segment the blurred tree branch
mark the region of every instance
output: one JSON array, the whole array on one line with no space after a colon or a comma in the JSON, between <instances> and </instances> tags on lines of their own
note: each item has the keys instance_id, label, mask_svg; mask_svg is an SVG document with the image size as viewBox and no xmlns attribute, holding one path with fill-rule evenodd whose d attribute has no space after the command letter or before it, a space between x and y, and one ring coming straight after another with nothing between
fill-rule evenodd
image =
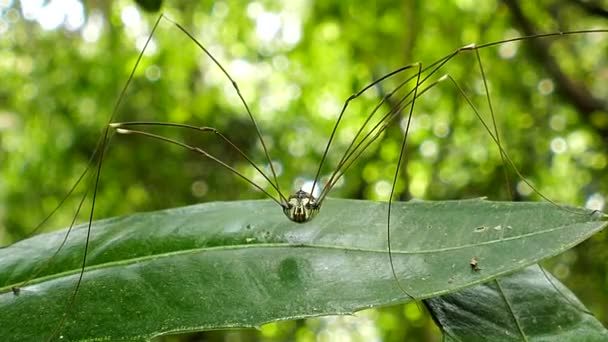
<instances>
[{"instance_id":1,"label":"blurred tree branch","mask_svg":"<svg viewBox=\"0 0 608 342\"><path fill-rule=\"evenodd\" d=\"M542 65L557 83L557 89L558 93L568 99L577 109L582 114L585 119L589 119L590 115L596 111L608 111L608 106L603 101L593 96L584 84L574 80L564 73L555 59L550 53L550 42L546 40L537 40L531 46L533 56L540 65ZM523 31L527 35L533 35L538 33L534 25L525 15L518 1L514 0L504 0L504 2L510 10L515 22ZM608 130L601 128L602 134L608 134Z\"/></svg>"},{"instance_id":2,"label":"blurred tree branch","mask_svg":"<svg viewBox=\"0 0 608 342\"><path fill-rule=\"evenodd\" d=\"M590 15L599 16L599 17L608 18L608 10L595 3L590 2L588 1L574 0L573 2L579 6Z\"/></svg>"}]
</instances>

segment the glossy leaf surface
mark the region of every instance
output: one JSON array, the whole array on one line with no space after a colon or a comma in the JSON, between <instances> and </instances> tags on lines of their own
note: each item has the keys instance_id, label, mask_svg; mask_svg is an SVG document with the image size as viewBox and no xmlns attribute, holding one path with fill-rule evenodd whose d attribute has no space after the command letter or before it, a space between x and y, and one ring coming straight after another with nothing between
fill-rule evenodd
<instances>
[{"instance_id":1,"label":"glossy leaf surface","mask_svg":"<svg viewBox=\"0 0 608 342\"><path fill-rule=\"evenodd\" d=\"M584 306L577 297L556 279L536 265L531 266L520 272L451 294L427 300L428 307L444 334L446 341L607 341L608 332L602 325Z\"/></svg>"},{"instance_id":2,"label":"glossy leaf surface","mask_svg":"<svg viewBox=\"0 0 608 342\"><path fill-rule=\"evenodd\" d=\"M412 300L396 285L388 260L386 237L386 203L379 202L329 199L315 220L306 224L290 223L272 201L220 202L103 220L94 224L88 254L87 268L74 305L69 308L67 319L59 334L66 340L99 338L143 340L162 333L237 327L254 327L267 322L322 315L351 313L361 309L388 305ZM561 209L549 203L521 203L466 200L460 201L395 203L391 223L393 259L401 285L417 299L432 297L461 289L525 267L569 248L606 226L598 213L576 208ZM37 236L0 250L0 312L3 340L39 340L48 337L59 323L78 278L86 230L82 226L71 233L65 247L17 296L10 289L28 279L52 254L63 238L63 231ZM473 271L469 262L476 256L481 270Z\"/></svg>"}]
</instances>

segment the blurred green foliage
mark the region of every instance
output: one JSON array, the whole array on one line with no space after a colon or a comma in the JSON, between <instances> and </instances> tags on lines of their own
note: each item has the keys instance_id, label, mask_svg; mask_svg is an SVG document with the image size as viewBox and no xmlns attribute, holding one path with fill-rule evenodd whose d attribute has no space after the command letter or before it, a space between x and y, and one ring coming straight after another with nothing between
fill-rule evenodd
<instances>
[{"instance_id":1,"label":"blurred green foliage","mask_svg":"<svg viewBox=\"0 0 608 342\"><path fill-rule=\"evenodd\" d=\"M290 191L313 178L331 129L345 99L368 83L393 69L418 61L426 65L471 42L491 42L535 32L607 27L606 19L576 2L567 4L548 0L517 5L514 1L374 1L263 1L252 2L236 1L175 1L162 3L162 11L181 24L210 49L238 83L259 124L274 161L279 165L281 188ZM7 1L0 5L0 114L0 241L7 243L24 237L58 204L84 169L157 15L140 10L135 2L125 0L86 4L82 8L83 24L66 16L51 29L51 12L34 15L23 3ZM604 55L608 48L608 34L589 34L543 40L531 40L516 46L500 45L480 51L504 145L523 173L550 199L574 205L603 206L608 185L605 172L606 156L608 70ZM416 104L399 191L400 198L448 199L487 196L493 199L509 199L509 188L516 200L539 200L512 171L506 184L498 150L455 87L445 82L423 95ZM263 167L267 167L257 136L229 82L191 40L165 20L160 26L118 110L115 121L151 120L179 122L215 127L229 137ZM114 136L105 157L94 217L98 218L209 201L264 197L259 192L200 155L141 137ZM364 329L323 319L272 324L251 332L215 332L208 335L247 340L314 339L315 333L331 341L331 331L362 334L365 329L388 341L432 339L438 333L431 322L411 305L362 314L374 323ZM598 234L581 246L549 262L549 269L573 289L605 325L608 321L608 257L605 234ZM391 183L403 131L394 126L348 172L342 184L331 192L332 197L386 199L386 185ZM385 83L353 102L341 127L322 174L329 174L367 113L394 82ZM449 72L487 116L488 108L474 53L466 52L451 60L437 77ZM201 147L252 177L253 169L232 150L213 137L174 129L156 131ZM48 228L69 226L81 196L92 182L89 178L49 221ZM571 90L564 89L544 51L584 99L577 102ZM78 220L87 221L91 205L87 201Z\"/></svg>"}]
</instances>

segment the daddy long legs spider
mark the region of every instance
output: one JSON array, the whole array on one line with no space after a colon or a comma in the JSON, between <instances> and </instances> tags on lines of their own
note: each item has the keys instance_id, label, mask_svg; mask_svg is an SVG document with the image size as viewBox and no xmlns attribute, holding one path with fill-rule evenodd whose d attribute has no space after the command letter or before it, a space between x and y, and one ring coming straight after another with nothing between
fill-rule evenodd
<instances>
[{"instance_id":1,"label":"daddy long legs spider","mask_svg":"<svg viewBox=\"0 0 608 342\"><path fill-rule=\"evenodd\" d=\"M387 182L391 185L390 183L391 181L390 177L387 178L385 173L384 176L379 178L376 175L376 181L375 181L371 183L375 185L371 188L382 190L383 184ZM417 108L422 112L420 116L421 116L422 120L421 118L415 125L419 125L423 127L425 126L425 121L426 119L428 123L430 113L429 115L425 114L425 108L423 104L421 105L417 105ZM418 188L415 188L411 189L413 193L419 194L420 192L419 186L420 187L421 187L420 183L425 183L425 181L418 178L414 177L414 182L409 183L413 185ZM426 143L421 145L421 149L424 153L428 153L433 150L433 142L431 138L431 141L423 141ZM437 128L436 127L436 132L438 136L445 135L445 130L446 126L445 121L443 124L441 123L436 124ZM494 78L500 78L501 76L500 72L495 69L491 71L488 71L489 75L488 77L491 81ZM383 146L380 150L382 153L382 149L385 149L384 154L392 154L390 152L390 147L384 147L386 146L390 146L391 144L390 143L386 143L383 141L381 145L382 146ZM192 188L195 190L199 187L198 189L203 188L207 187L209 189L206 191L211 191L209 185L200 182L195 185L194 187L194 183ZM130 193L125 193L129 196L141 199L142 195L140 192L139 194L137 188L136 190L132 190L132 192ZM462 95L458 95L460 98L460 106L462 106L462 110L470 112L470 107L467 106L462 99ZM103 203L100 205L115 206L117 205L113 204L117 201L105 200L99 200L98 202ZM155 72L155 68L152 67L145 69L147 72L147 74L151 74L152 76L148 75L148 77L154 79L154 73L159 71L157 69ZM134 93L136 94L131 94L131 98L136 100L133 101L152 101L149 99L142 99L137 97L137 92ZM382 88L384 89L378 90L372 90L375 91L383 91L385 92L390 91L390 85L384 86L386 85L382 84ZM473 60L472 54L468 54L468 57L464 57L465 59L469 61L473 61L471 65L475 65L474 62L474 58ZM452 89L452 92L454 88L448 85L445 84L440 87L437 87L437 89L441 88L442 89ZM449 63L451 64L449 65L454 65L456 66L464 64L466 62L462 62L454 61ZM511 146L512 141L513 143L513 138L504 138L507 140L506 144L507 146ZM453 176L455 179L456 183L462 183L462 179L457 179L458 174L457 174ZM154 149L150 152L148 152L148 154L153 156L157 153ZM393 157L391 157L392 159L396 155L394 147L395 145L393 142L393 149L392 153ZM438 80L444 73L440 72L436 75ZM262 114L260 110L256 110L253 112L257 115ZM377 166L375 171L371 167L372 171L366 171L368 172L375 173L373 172L378 173ZM483 95L481 98L481 103L478 107L483 107ZM464 81L465 82L459 81L462 82L466 87L466 85L470 85L470 82ZM456 139L455 135L457 134L457 128L454 128L454 139ZM493 96L493 100L496 101L495 99L496 97L495 93L491 91L491 93ZM169 77L168 72L164 72L162 76ZM337 157L339 159L334 159L333 161L334 165L328 166L329 167L335 166L335 162L340 159ZM420 169L421 165L424 169L424 165L419 164L412 167L419 167ZM454 127L464 127L465 123L467 122L461 124L464 126L460 126L453 124ZM416 143L416 141L417 137L415 135L411 137L414 138L414 143ZM247 84L246 83L240 82L238 83L242 86ZM274 146L276 150L277 145L281 145L275 142L273 148ZM322 148L323 147L325 143L324 142L320 144L319 144ZM223 155L229 154L231 152L225 153L227 152L222 152ZM485 62L483 65L487 67L488 62ZM174 114L178 116L180 115L179 110L178 112ZM458 115L454 117L456 117L460 118L464 116ZM450 70L449 74L454 74L454 72ZM525 188L525 186L521 185L520 184L520 188ZM135 158L131 156L127 159L131 159ZM487 136L487 132L482 132L482 134L486 134ZM507 134L509 133L501 132L501 134ZM345 98L347 96L341 96L341 98ZM499 119L504 119L503 115ZM521 192L526 193L525 189ZM457 44L453 44L449 46L454 46ZM147 144L153 144L148 141ZM262 128L262 131L265 132L264 128ZM431 95L430 91L427 95ZM385 151L389 149L389 153ZM311 169L315 169L314 165ZM356 172L352 170L348 172ZM554 120L559 121L559 118ZM448 136L449 137L451 136L451 132ZM441 151L437 152L435 152L440 154ZM373 77L369 77L368 80L372 78ZM501 109L501 116L503 112ZM433 117L435 117L435 115L433 112ZM433 153L428 154L432 156ZM447 197L452 197L449 195L447 195ZM163 72L166 69L162 69ZM207 146L209 145L205 144L203 145ZM340 148L336 147L334 148L338 149ZM283 167L284 170L287 167ZM446 182L450 184L450 181ZM429 184L428 180L426 183ZM281 63L280 61L276 63ZM259 152L261 150L258 150L258 154ZM181 113L182 116L184 114L182 113ZM559 141L556 142L559 144ZM459 60L463 60L462 58ZM339 109L338 107L338 111L339 113ZM472 117L474 116L470 116L468 117ZM352 120L352 116L350 119ZM479 157L475 157L473 158L477 158ZM137 183L136 181L133 183ZM425 66L424 63L423 66ZM435 126L435 124L432 125ZM464 128L461 129L464 130ZM330 164L329 161L328 164ZM410 167L409 164L408 167ZM526 174L525 171L524 174ZM373 176L372 179L374 179ZM383 192L386 193L386 191ZM330 102L332 101L327 101ZM435 119L430 119L433 120ZM456 119L459 120L461 119ZM241 123L243 122L242 120ZM341 133L344 134L346 133ZM124 143L127 144L129 143ZM511 150L510 148L509 151ZM348 173L347 176L348 178ZM383 193L382 191L380 192ZM102 204L105 203L107 204Z\"/></svg>"}]
</instances>

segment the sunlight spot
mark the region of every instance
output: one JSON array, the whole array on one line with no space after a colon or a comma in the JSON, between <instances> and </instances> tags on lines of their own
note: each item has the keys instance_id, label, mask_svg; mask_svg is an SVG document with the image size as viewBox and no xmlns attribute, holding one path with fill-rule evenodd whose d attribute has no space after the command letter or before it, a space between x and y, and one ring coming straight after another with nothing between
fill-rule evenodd
<instances>
[{"instance_id":1,"label":"sunlight spot","mask_svg":"<svg viewBox=\"0 0 608 342\"><path fill-rule=\"evenodd\" d=\"M274 137L267 135L263 135L262 137L262 141L263 139L268 150L272 150L275 144L275 140ZM263 147L259 139L258 140L256 144L258 149L261 151L263 150Z\"/></svg>"},{"instance_id":2,"label":"sunlight spot","mask_svg":"<svg viewBox=\"0 0 608 342\"><path fill-rule=\"evenodd\" d=\"M148 45L144 53L145 56L151 56L155 54L157 52L158 48L156 41L152 39L148 43ZM139 51L143 50L147 40L147 37L142 35L143 36L139 36L136 40L136 47Z\"/></svg>"},{"instance_id":3,"label":"sunlight spot","mask_svg":"<svg viewBox=\"0 0 608 342\"><path fill-rule=\"evenodd\" d=\"M272 323L264 324L261 328L261 333L264 337L269 338L273 338L277 336L279 336L280 331L278 327L278 323L274 322L276 323Z\"/></svg>"},{"instance_id":4,"label":"sunlight spot","mask_svg":"<svg viewBox=\"0 0 608 342\"><path fill-rule=\"evenodd\" d=\"M191 192L195 197L200 198L206 195L208 191L208 186L206 182L202 180L197 180L192 183L191 188Z\"/></svg>"},{"instance_id":5,"label":"sunlight spot","mask_svg":"<svg viewBox=\"0 0 608 342\"><path fill-rule=\"evenodd\" d=\"M228 69L232 74L238 78L247 78L251 79L255 75L256 67L244 59L233 59L229 64ZM229 84L228 91L230 92L234 92L233 86Z\"/></svg>"},{"instance_id":6,"label":"sunlight spot","mask_svg":"<svg viewBox=\"0 0 608 342\"><path fill-rule=\"evenodd\" d=\"M579 154L584 152L587 150L588 144L589 136L586 132L581 130L577 130L568 135L567 139L567 143L570 148L570 151L575 154Z\"/></svg>"},{"instance_id":7,"label":"sunlight spot","mask_svg":"<svg viewBox=\"0 0 608 342\"><path fill-rule=\"evenodd\" d=\"M330 42L335 40L338 39L341 33L340 28L337 23L336 23L332 21L331 22L327 22L323 24L321 24L320 34L320 38L325 41Z\"/></svg>"},{"instance_id":8,"label":"sunlight spot","mask_svg":"<svg viewBox=\"0 0 608 342\"><path fill-rule=\"evenodd\" d=\"M272 65L277 71L286 72L289 67L289 60L286 56L282 55L277 55L272 58Z\"/></svg>"},{"instance_id":9,"label":"sunlight spot","mask_svg":"<svg viewBox=\"0 0 608 342\"><path fill-rule=\"evenodd\" d=\"M364 179L367 183L371 183L374 181L379 178L379 170L376 164L374 163L366 163L364 167L362 173L363 181Z\"/></svg>"},{"instance_id":10,"label":"sunlight spot","mask_svg":"<svg viewBox=\"0 0 608 342\"><path fill-rule=\"evenodd\" d=\"M13 64L13 68L21 74L26 75L32 72L33 66L34 68L34 63L32 59L31 58L27 58L23 57L25 58L19 58L15 60Z\"/></svg>"},{"instance_id":11,"label":"sunlight spot","mask_svg":"<svg viewBox=\"0 0 608 342\"><path fill-rule=\"evenodd\" d=\"M138 29L141 24L141 16L138 10L133 6L127 6L122 10L121 15L121 19L124 24L128 27Z\"/></svg>"},{"instance_id":12,"label":"sunlight spot","mask_svg":"<svg viewBox=\"0 0 608 342\"><path fill-rule=\"evenodd\" d=\"M262 41L269 42L276 38L277 35L281 29L282 26L281 19L278 15L273 13L264 11L256 17L256 34Z\"/></svg>"},{"instance_id":13,"label":"sunlight spot","mask_svg":"<svg viewBox=\"0 0 608 342\"><path fill-rule=\"evenodd\" d=\"M514 57L516 55L517 51L517 43L513 42L509 43L502 44L499 48L499 56L504 59L510 59Z\"/></svg>"},{"instance_id":14,"label":"sunlight spot","mask_svg":"<svg viewBox=\"0 0 608 342\"><path fill-rule=\"evenodd\" d=\"M385 180L379 180L381 181L377 181L374 185L374 191L378 196L382 198L386 198L390 195L391 189L391 183Z\"/></svg>"},{"instance_id":15,"label":"sunlight spot","mask_svg":"<svg viewBox=\"0 0 608 342\"><path fill-rule=\"evenodd\" d=\"M595 193L591 195L590 195L587 200L585 204L585 207L591 210L595 210L602 211L604 210L605 202L605 198L599 193Z\"/></svg>"},{"instance_id":16,"label":"sunlight spot","mask_svg":"<svg viewBox=\"0 0 608 342\"><path fill-rule=\"evenodd\" d=\"M426 158L432 159L436 157L438 152L438 146L436 142L432 140L427 139L422 142L419 149L422 156Z\"/></svg>"},{"instance_id":17,"label":"sunlight spot","mask_svg":"<svg viewBox=\"0 0 608 342\"><path fill-rule=\"evenodd\" d=\"M413 133L420 129L424 130L428 130L431 126L431 116L425 113L421 114L412 117L412 121L410 125L410 133ZM405 131L408 119L405 116L400 123L401 131Z\"/></svg>"},{"instance_id":18,"label":"sunlight spot","mask_svg":"<svg viewBox=\"0 0 608 342\"><path fill-rule=\"evenodd\" d=\"M93 43L99 40L104 26L104 21L103 16L101 12L97 10L93 10L90 14L86 23L81 33L82 38L89 43Z\"/></svg>"},{"instance_id":19,"label":"sunlight spot","mask_svg":"<svg viewBox=\"0 0 608 342\"><path fill-rule=\"evenodd\" d=\"M296 45L301 39L302 33L301 24L301 20L299 16L292 15L288 15L283 21L283 28L281 38L285 43L291 46Z\"/></svg>"},{"instance_id":20,"label":"sunlight spot","mask_svg":"<svg viewBox=\"0 0 608 342\"><path fill-rule=\"evenodd\" d=\"M75 31L81 28L85 23L84 7L81 2L74 0L66 1L62 2L62 3L66 10L65 15L65 25L68 30Z\"/></svg>"},{"instance_id":21,"label":"sunlight spot","mask_svg":"<svg viewBox=\"0 0 608 342\"><path fill-rule=\"evenodd\" d=\"M82 96L78 102L78 111L75 112L80 114L77 116L84 122L91 122L95 119L95 115L96 111L95 110L97 103L92 97L86 96Z\"/></svg>"},{"instance_id":22,"label":"sunlight spot","mask_svg":"<svg viewBox=\"0 0 608 342\"><path fill-rule=\"evenodd\" d=\"M429 183L428 175L422 172L418 172L411 175L410 181L409 190L413 197L418 198L423 198L426 194Z\"/></svg>"},{"instance_id":23,"label":"sunlight spot","mask_svg":"<svg viewBox=\"0 0 608 342\"><path fill-rule=\"evenodd\" d=\"M5 112L4 113L0 113L0 131L8 129L12 129L16 127L19 121L16 116L13 113Z\"/></svg>"},{"instance_id":24,"label":"sunlight spot","mask_svg":"<svg viewBox=\"0 0 608 342\"><path fill-rule=\"evenodd\" d=\"M433 131L434 135L440 138L444 138L448 136L450 132L450 129L449 124L443 121L437 121L433 127Z\"/></svg>"},{"instance_id":25,"label":"sunlight spot","mask_svg":"<svg viewBox=\"0 0 608 342\"><path fill-rule=\"evenodd\" d=\"M13 1L11 0L0 0L0 10L2 10L6 8L11 8L9 7L13 6Z\"/></svg>"},{"instance_id":26,"label":"sunlight spot","mask_svg":"<svg viewBox=\"0 0 608 342\"><path fill-rule=\"evenodd\" d=\"M248 178L255 184L259 184L261 188L268 188L262 184L268 184L267 180L265 179L263 175L254 168L251 166L249 172L250 174ZM260 190L256 187L252 185L251 184L251 189L252 189L256 192L260 192Z\"/></svg>"},{"instance_id":27,"label":"sunlight spot","mask_svg":"<svg viewBox=\"0 0 608 342\"><path fill-rule=\"evenodd\" d=\"M162 71L160 67L156 65L151 65L146 68L145 73L146 77L149 81L154 82L158 81L161 77L162 75Z\"/></svg>"},{"instance_id":28,"label":"sunlight spot","mask_svg":"<svg viewBox=\"0 0 608 342\"><path fill-rule=\"evenodd\" d=\"M557 137L557 138L552 139L550 143L550 147L553 153L558 154L560 154L566 152L568 147L565 139L561 137Z\"/></svg>"},{"instance_id":29,"label":"sunlight spot","mask_svg":"<svg viewBox=\"0 0 608 342\"><path fill-rule=\"evenodd\" d=\"M273 161L272 164L273 167L275 172L276 172L277 177L281 175L283 172L283 166L281 162L277 161ZM265 166L265 170L268 175L272 175L272 171L270 167L270 164L266 164Z\"/></svg>"},{"instance_id":30,"label":"sunlight spot","mask_svg":"<svg viewBox=\"0 0 608 342\"><path fill-rule=\"evenodd\" d=\"M420 320L423 318L422 313L416 303L409 303L404 306L404 314L407 319L411 322Z\"/></svg>"},{"instance_id":31,"label":"sunlight spot","mask_svg":"<svg viewBox=\"0 0 608 342\"><path fill-rule=\"evenodd\" d=\"M248 17L252 19L256 19L264 10L263 6L258 2L251 2L247 7L246 12Z\"/></svg>"},{"instance_id":32,"label":"sunlight spot","mask_svg":"<svg viewBox=\"0 0 608 342\"><path fill-rule=\"evenodd\" d=\"M537 87L539 92L543 95L547 95L551 94L554 90L554 84L552 80L547 78L540 80Z\"/></svg>"},{"instance_id":33,"label":"sunlight spot","mask_svg":"<svg viewBox=\"0 0 608 342\"><path fill-rule=\"evenodd\" d=\"M556 277L560 279L565 279L569 277L570 273L570 268L562 263L559 263L554 267L553 272Z\"/></svg>"},{"instance_id":34,"label":"sunlight spot","mask_svg":"<svg viewBox=\"0 0 608 342\"><path fill-rule=\"evenodd\" d=\"M341 107L340 106L339 100L335 98L331 93L325 92L320 97L317 102L317 112L316 114L325 119L329 120L333 120L339 112Z\"/></svg>"},{"instance_id":35,"label":"sunlight spot","mask_svg":"<svg viewBox=\"0 0 608 342\"><path fill-rule=\"evenodd\" d=\"M315 332L316 336L313 340L320 341L380 341L380 335L375 320L367 313L371 311L364 311L352 316L329 316L313 319L319 323L315 326L308 327ZM310 325L312 323L306 323Z\"/></svg>"},{"instance_id":36,"label":"sunlight spot","mask_svg":"<svg viewBox=\"0 0 608 342\"><path fill-rule=\"evenodd\" d=\"M475 92L480 95L485 95L486 93L486 85L487 87L489 92L492 93L492 84L491 80L486 80L484 84L484 79L480 77L475 80L474 85Z\"/></svg>"},{"instance_id":37,"label":"sunlight spot","mask_svg":"<svg viewBox=\"0 0 608 342\"><path fill-rule=\"evenodd\" d=\"M21 95L22 95L24 99L32 99L36 97L39 93L39 87L36 85L30 84L26 84L21 90Z\"/></svg>"},{"instance_id":38,"label":"sunlight spot","mask_svg":"<svg viewBox=\"0 0 608 342\"><path fill-rule=\"evenodd\" d=\"M17 9L11 8L4 10L2 4L0 4L0 14L3 10L4 12L0 17L4 23L9 24L14 24L18 22L21 18L21 15Z\"/></svg>"},{"instance_id":39,"label":"sunlight spot","mask_svg":"<svg viewBox=\"0 0 608 342\"><path fill-rule=\"evenodd\" d=\"M62 24L65 19L64 13L61 13L60 9L56 7L57 3L56 2L52 2L44 7L44 11L40 11L42 12L36 19L45 30L53 30L57 28Z\"/></svg>"},{"instance_id":40,"label":"sunlight spot","mask_svg":"<svg viewBox=\"0 0 608 342\"><path fill-rule=\"evenodd\" d=\"M345 175L340 176L336 182L334 178L334 184L332 188L339 188L343 186L346 182L346 177ZM330 175L326 175L326 176L321 177L321 184L327 184L328 180L329 182Z\"/></svg>"},{"instance_id":41,"label":"sunlight spot","mask_svg":"<svg viewBox=\"0 0 608 342\"><path fill-rule=\"evenodd\" d=\"M21 2L21 7L23 15L23 17L27 20L36 20L37 16L40 11L42 6L43 6L44 2L43 0L24 0L22 1Z\"/></svg>"},{"instance_id":42,"label":"sunlight spot","mask_svg":"<svg viewBox=\"0 0 608 342\"><path fill-rule=\"evenodd\" d=\"M565 129L566 125L566 118L564 115L560 114L556 114L551 116L549 123L551 128L556 131L561 131Z\"/></svg>"},{"instance_id":43,"label":"sunlight spot","mask_svg":"<svg viewBox=\"0 0 608 342\"><path fill-rule=\"evenodd\" d=\"M519 194L523 196L528 196L532 194L533 193L533 189L527 184L523 181L519 181L516 186L516 190L518 193Z\"/></svg>"},{"instance_id":44,"label":"sunlight spot","mask_svg":"<svg viewBox=\"0 0 608 342\"><path fill-rule=\"evenodd\" d=\"M458 1L455 1L456 6L457 6L462 10L469 11L473 9L477 6L479 5L476 1L466 0L457 0Z\"/></svg>"},{"instance_id":45,"label":"sunlight spot","mask_svg":"<svg viewBox=\"0 0 608 342\"><path fill-rule=\"evenodd\" d=\"M299 178L300 182L294 182L297 189L300 189L304 191L309 193L312 189L314 182L314 180L304 180L301 178ZM321 192L322 188L320 182L317 182L314 186L314 190L313 197L318 198ZM296 183L301 183L299 184Z\"/></svg>"},{"instance_id":46,"label":"sunlight spot","mask_svg":"<svg viewBox=\"0 0 608 342\"><path fill-rule=\"evenodd\" d=\"M290 141L288 144L288 150L291 155L295 157L300 157L304 156L305 152L306 152L305 145L301 143L297 138L296 140Z\"/></svg>"},{"instance_id":47,"label":"sunlight spot","mask_svg":"<svg viewBox=\"0 0 608 342\"><path fill-rule=\"evenodd\" d=\"M591 157L590 163L589 166L595 169L599 170L603 170L606 166L608 163L608 161L606 157L603 153L593 153Z\"/></svg>"},{"instance_id":48,"label":"sunlight spot","mask_svg":"<svg viewBox=\"0 0 608 342\"><path fill-rule=\"evenodd\" d=\"M78 30L84 23L84 8L81 2L74 0L53 1L31 0L23 0L21 3L23 17L28 20L35 20L46 30L53 30L63 25L69 30Z\"/></svg>"},{"instance_id":49,"label":"sunlight spot","mask_svg":"<svg viewBox=\"0 0 608 342\"><path fill-rule=\"evenodd\" d=\"M7 21L0 18L0 35L2 35L9 31L9 25Z\"/></svg>"},{"instance_id":50,"label":"sunlight spot","mask_svg":"<svg viewBox=\"0 0 608 342\"><path fill-rule=\"evenodd\" d=\"M217 17L218 18L224 18L228 15L229 11L229 7L227 6L225 2L219 1L214 3L212 10L213 16Z\"/></svg>"},{"instance_id":51,"label":"sunlight spot","mask_svg":"<svg viewBox=\"0 0 608 342\"><path fill-rule=\"evenodd\" d=\"M147 25L137 8L133 6L126 6L121 13L121 19L126 28L126 31L129 36L134 38L136 48L141 51L148 41ZM149 42L144 54L147 56L153 55L157 50L157 44L153 38Z\"/></svg>"},{"instance_id":52,"label":"sunlight spot","mask_svg":"<svg viewBox=\"0 0 608 342\"><path fill-rule=\"evenodd\" d=\"M482 144L473 144L471 145L469 154L474 161L481 164L482 163L487 161L488 157L488 148Z\"/></svg>"},{"instance_id":53,"label":"sunlight spot","mask_svg":"<svg viewBox=\"0 0 608 342\"><path fill-rule=\"evenodd\" d=\"M498 53L501 58L506 59L510 59L512 58L517 54L519 45L518 42L508 42L510 43L505 43L500 46L499 48L499 52ZM518 37L522 35L517 31L515 30L510 30L506 33L505 37Z\"/></svg>"}]
</instances>

